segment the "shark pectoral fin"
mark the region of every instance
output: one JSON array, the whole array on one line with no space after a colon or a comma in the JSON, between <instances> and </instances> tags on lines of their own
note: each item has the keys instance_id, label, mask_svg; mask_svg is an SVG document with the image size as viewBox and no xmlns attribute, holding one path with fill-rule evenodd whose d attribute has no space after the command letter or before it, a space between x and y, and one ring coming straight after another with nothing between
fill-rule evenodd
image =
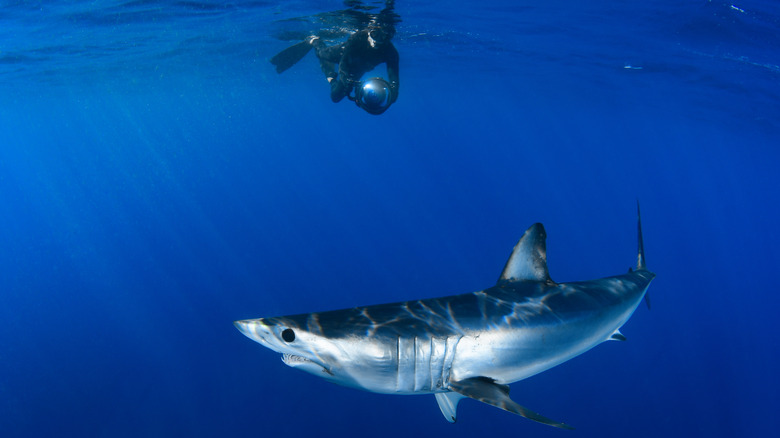
<instances>
[{"instance_id":1,"label":"shark pectoral fin","mask_svg":"<svg viewBox=\"0 0 780 438\"><path fill-rule=\"evenodd\" d=\"M456 392L447 392L445 393L436 393L435 397L442 413L449 422L454 423L456 422L457 414L457 407L460 400L466 396Z\"/></svg>"},{"instance_id":2,"label":"shark pectoral fin","mask_svg":"<svg viewBox=\"0 0 780 438\"><path fill-rule=\"evenodd\" d=\"M565 429L572 429L574 428L566 424L549 419L535 412L529 410L513 401L509 396L509 387L506 385L497 384L494 380L486 377L475 377L459 381L451 381L449 385L451 390L465 396L493 406L543 424Z\"/></svg>"},{"instance_id":3,"label":"shark pectoral fin","mask_svg":"<svg viewBox=\"0 0 780 438\"><path fill-rule=\"evenodd\" d=\"M617 330L610 336L609 340L624 341L628 340L627 339L619 330Z\"/></svg>"}]
</instances>

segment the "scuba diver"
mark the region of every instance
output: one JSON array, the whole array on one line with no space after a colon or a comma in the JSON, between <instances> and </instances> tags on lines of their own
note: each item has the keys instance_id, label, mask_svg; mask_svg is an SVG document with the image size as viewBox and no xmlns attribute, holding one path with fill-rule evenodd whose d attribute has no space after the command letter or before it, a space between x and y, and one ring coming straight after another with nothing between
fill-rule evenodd
<instances>
[{"instance_id":1,"label":"scuba diver","mask_svg":"<svg viewBox=\"0 0 780 438\"><path fill-rule=\"evenodd\" d=\"M383 113L397 100L399 84L399 55L391 40L395 33L394 26L390 23L383 23L372 19L366 28L352 34L344 43L328 46L317 36L312 36L282 51L269 60L276 66L277 73L281 73L294 65L313 48L320 62L321 68L331 86L331 99L335 103L346 97L371 114L378 115ZM381 63L386 63L388 80L376 77L361 82L361 77Z\"/></svg>"}]
</instances>

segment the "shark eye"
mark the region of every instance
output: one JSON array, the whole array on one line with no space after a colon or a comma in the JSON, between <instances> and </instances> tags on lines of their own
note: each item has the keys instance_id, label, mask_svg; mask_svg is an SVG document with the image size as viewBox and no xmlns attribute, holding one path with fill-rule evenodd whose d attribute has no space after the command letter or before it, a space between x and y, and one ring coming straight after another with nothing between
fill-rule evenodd
<instances>
[{"instance_id":1,"label":"shark eye","mask_svg":"<svg viewBox=\"0 0 780 438\"><path fill-rule=\"evenodd\" d=\"M293 342L295 339L295 334L293 330L288 328L283 331L282 331L281 335L283 340L288 343Z\"/></svg>"}]
</instances>

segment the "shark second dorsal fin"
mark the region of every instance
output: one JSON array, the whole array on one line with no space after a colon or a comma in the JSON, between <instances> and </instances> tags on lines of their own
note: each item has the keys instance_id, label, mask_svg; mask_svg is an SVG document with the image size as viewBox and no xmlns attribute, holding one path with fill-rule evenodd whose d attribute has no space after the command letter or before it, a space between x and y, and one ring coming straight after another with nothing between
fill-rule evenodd
<instances>
[{"instance_id":1,"label":"shark second dorsal fin","mask_svg":"<svg viewBox=\"0 0 780 438\"><path fill-rule=\"evenodd\" d=\"M537 223L528 228L515 246L511 255L507 262L498 282L529 281L551 282L547 266L546 255L546 233L542 223Z\"/></svg>"},{"instance_id":2,"label":"shark second dorsal fin","mask_svg":"<svg viewBox=\"0 0 780 438\"><path fill-rule=\"evenodd\" d=\"M545 417L535 412L529 410L513 401L509 396L509 387L506 385L498 384L492 379L485 377L476 377L458 381L451 381L449 385L451 390L462 395L499 408L543 424L565 429L572 429L574 428L564 423L558 422Z\"/></svg>"}]
</instances>

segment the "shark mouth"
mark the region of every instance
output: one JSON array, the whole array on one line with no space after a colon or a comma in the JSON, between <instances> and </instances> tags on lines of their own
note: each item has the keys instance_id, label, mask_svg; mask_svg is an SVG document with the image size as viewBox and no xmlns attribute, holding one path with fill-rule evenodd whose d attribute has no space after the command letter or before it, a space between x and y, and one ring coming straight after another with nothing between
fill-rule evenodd
<instances>
[{"instance_id":1,"label":"shark mouth","mask_svg":"<svg viewBox=\"0 0 780 438\"><path fill-rule=\"evenodd\" d=\"M316 364L310 360L303 357L287 353L282 353L282 360L285 364L289 366L294 367L307 364Z\"/></svg>"},{"instance_id":2,"label":"shark mouth","mask_svg":"<svg viewBox=\"0 0 780 438\"><path fill-rule=\"evenodd\" d=\"M316 371L322 372L327 374L333 376L333 373L322 365L316 362L301 356L299 356L287 353L282 353L282 361L287 365L294 368L300 368L309 372L313 373Z\"/></svg>"}]
</instances>

